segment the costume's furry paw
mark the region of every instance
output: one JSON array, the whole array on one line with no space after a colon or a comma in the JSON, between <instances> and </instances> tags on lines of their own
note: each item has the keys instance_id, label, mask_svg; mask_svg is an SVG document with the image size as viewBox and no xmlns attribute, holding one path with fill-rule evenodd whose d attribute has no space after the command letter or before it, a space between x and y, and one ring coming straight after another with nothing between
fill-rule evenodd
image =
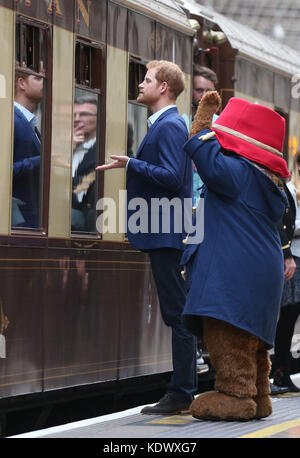
<instances>
[{"instance_id":1,"label":"costume's furry paw","mask_svg":"<svg viewBox=\"0 0 300 458\"><path fill-rule=\"evenodd\" d=\"M271 415L272 411L272 403L271 398L267 395L263 395L261 396L256 396L254 399L257 405L256 416L256 418L263 418L268 416Z\"/></svg>"},{"instance_id":2,"label":"costume's furry paw","mask_svg":"<svg viewBox=\"0 0 300 458\"><path fill-rule=\"evenodd\" d=\"M196 134L200 131L206 128L211 128L213 115L217 112L221 105L221 99L217 91L208 91L202 98L199 104L193 121L192 126L190 133L191 137Z\"/></svg>"},{"instance_id":3,"label":"costume's furry paw","mask_svg":"<svg viewBox=\"0 0 300 458\"><path fill-rule=\"evenodd\" d=\"M214 391L210 391L199 395L192 403L190 407L190 412L194 418L206 420L224 420L241 421L250 420L256 418L256 412L257 408L256 404L252 398L240 398L233 396L226 395L226 394Z\"/></svg>"}]
</instances>

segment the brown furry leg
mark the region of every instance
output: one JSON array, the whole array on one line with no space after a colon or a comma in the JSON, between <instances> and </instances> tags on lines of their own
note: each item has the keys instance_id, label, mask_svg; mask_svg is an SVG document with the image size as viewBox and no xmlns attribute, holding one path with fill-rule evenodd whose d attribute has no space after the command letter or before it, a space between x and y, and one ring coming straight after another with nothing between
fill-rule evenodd
<instances>
[{"instance_id":1,"label":"brown furry leg","mask_svg":"<svg viewBox=\"0 0 300 458\"><path fill-rule=\"evenodd\" d=\"M215 388L219 391L233 396L242 397L253 397L257 394L256 383L257 371L256 358L256 354L259 344L259 339L249 333L231 325L223 321L208 317L203 318L204 326L204 338L207 345L211 360L216 372Z\"/></svg>"},{"instance_id":2,"label":"brown furry leg","mask_svg":"<svg viewBox=\"0 0 300 458\"><path fill-rule=\"evenodd\" d=\"M255 418L256 414L256 404L252 398L257 395L256 382L257 373L256 366L256 354L259 344L259 339L252 335L223 321L208 317L203 317L204 331L204 338L210 355L211 361L216 371L216 376L215 387L220 393L206 393L198 397L192 404L193 415L197 418L228 419L246 420Z\"/></svg>"},{"instance_id":3,"label":"brown furry leg","mask_svg":"<svg viewBox=\"0 0 300 458\"><path fill-rule=\"evenodd\" d=\"M257 395L254 399L257 405L256 417L261 418L269 416L272 412L272 404L271 399L269 395L270 391L270 386L269 377L271 365L268 351L264 347L262 342L261 345L256 355L257 367L257 378L256 383L257 391Z\"/></svg>"}]
</instances>

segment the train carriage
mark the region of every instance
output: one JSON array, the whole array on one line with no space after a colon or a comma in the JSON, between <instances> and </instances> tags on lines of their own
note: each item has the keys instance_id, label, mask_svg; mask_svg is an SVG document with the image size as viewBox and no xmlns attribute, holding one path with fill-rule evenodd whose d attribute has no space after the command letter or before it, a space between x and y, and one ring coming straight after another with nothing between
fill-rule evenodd
<instances>
[{"instance_id":1,"label":"train carriage","mask_svg":"<svg viewBox=\"0 0 300 458\"><path fill-rule=\"evenodd\" d=\"M179 100L181 114L188 113L191 76L193 31L184 12L173 2L120 1L45 0L19 1L0 0L0 32L2 45L0 70L1 78L0 119L2 136L0 251L1 273L0 281L1 323L0 395L2 403L8 398L34 393L44 393L69 387L117 380L171 370L170 334L160 318L156 293L147 256L131 247L127 240L123 222L125 216L121 190L125 188L125 173L116 171L111 174L95 174L95 166L109 159L109 155L127 152L128 123L134 129L130 144L134 150L145 130L147 114L145 107L136 103L137 84L145 72L146 62L153 59L173 60L183 68L186 80L186 91ZM42 82L43 92L36 109L38 130L40 135L39 152L31 153L25 141L15 153L17 128L14 124L14 106L15 80L28 75ZM75 136L77 119L93 125L94 138L86 137L95 155L85 183L74 183L72 158L77 154ZM105 197L115 204L117 223L115 230L99 225L96 203ZM25 202L18 179L26 168L19 156L24 150L27 163L35 153L39 161L35 174L30 171L25 182L28 192ZM85 198L92 189L92 195L82 211L76 196ZM29 206L28 219L22 210Z\"/></svg>"},{"instance_id":2,"label":"train carriage","mask_svg":"<svg viewBox=\"0 0 300 458\"><path fill-rule=\"evenodd\" d=\"M221 15L214 15L194 2L181 0L0 0L0 117L2 148L0 159L0 195L1 205L0 234L0 399L2 434L5 434L5 417L29 396L35 394L42 401L50 392L52 401L60 398L60 393L75 387L95 386L98 391L107 383L170 371L172 367L170 332L161 320L155 288L147 255L132 248L126 238L124 197L125 171L116 170L101 174L94 171L95 165L108 161L111 154L135 155L139 144L146 131L147 108L136 102L138 84L144 76L147 62L153 59L164 59L176 62L184 72L187 87L178 100L179 110L189 124L193 62L207 65L217 72L224 105L233 94L266 104L284 114L289 124L286 153L289 158L299 143L300 100L290 96L293 75L299 74L299 55L290 50L282 66L284 50L279 47L272 57L261 53L253 41ZM34 156L22 142L19 151L27 150L26 162L35 157L35 172L30 171L26 179L27 202L18 181L24 163L17 164L15 106L18 80L29 76L40 82L42 89L36 108L38 151ZM76 181L75 157L82 155L83 147L91 153L92 160L81 182ZM89 126L91 134L82 145L78 140L77 133ZM200 28L195 32L189 19L197 20ZM31 218L24 215L27 204ZM109 203L112 214L105 212Z\"/></svg>"}]
</instances>

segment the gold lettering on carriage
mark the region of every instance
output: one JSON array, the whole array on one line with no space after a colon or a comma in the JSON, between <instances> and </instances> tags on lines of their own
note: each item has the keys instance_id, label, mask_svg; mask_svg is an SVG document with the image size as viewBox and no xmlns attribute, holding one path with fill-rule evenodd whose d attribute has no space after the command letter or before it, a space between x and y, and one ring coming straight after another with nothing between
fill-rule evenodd
<instances>
[{"instance_id":1,"label":"gold lettering on carriage","mask_svg":"<svg viewBox=\"0 0 300 458\"><path fill-rule=\"evenodd\" d=\"M90 19L92 2L91 0L76 0L76 19L79 24L82 17L87 27L89 27L90 23ZM56 15L62 17L64 16L63 12L63 8L64 4L63 0L48 0L48 7L47 9L49 14L52 14L54 9ZM32 6L32 0L15 0L15 3L19 3L20 5L24 4L27 8Z\"/></svg>"},{"instance_id":2,"label":"gold lettering on carriage","mask_svg":"<svg viewBox=\"0 0 300 458\"><path fill-rule=\"evenodd\" d=\"M89 0L87 2L87 8L85 5L83 0L77 0L77 22L81 23L80 22L80 12L88 28L89 27L90 19L90 9L92 2L93 1Z\"/></svg>"},{"instance_id":3,"label":"gold lettering on carriage","mask_svg":"<svg viewBox=\"0 0 300 458\"><path fill-rule=\"evenodd\" d=\"M26 7L31 7L32 0L15 0L16 3L23 4L23 2Z\"/></svg>"},{"instance_id":4,"label":"gold lettering on carriage","mask_svg":"<svg viewBox=\"0 0 300 458\"><path fill-rule=\"evenodd\" d=\"M49 0L48 12L51 14L52 14L54 7L56 10L56 14L60 16L64 16L63 15L60 3L61 0Z\"/></svg>"}]
</instances>

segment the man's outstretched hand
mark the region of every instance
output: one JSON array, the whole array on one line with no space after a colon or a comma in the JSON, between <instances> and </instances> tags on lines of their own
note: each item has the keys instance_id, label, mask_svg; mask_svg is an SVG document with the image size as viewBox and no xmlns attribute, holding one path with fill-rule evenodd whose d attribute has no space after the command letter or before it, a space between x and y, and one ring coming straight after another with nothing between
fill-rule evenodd
<instances>
[{"instance_id":1,"label":"man's outstretched hand","mask_svg":"<svg viewBox=\"0 0 300 458\"><path fill-rule=\"evenodd\" d=\"M112 162L98 166L97 165L96 170L101 170L99 171L117 168L125 168L129 158L130 157L126 156L110 155L111 159L113 159L113 162Z\"/></svg>"}]
</instances>

